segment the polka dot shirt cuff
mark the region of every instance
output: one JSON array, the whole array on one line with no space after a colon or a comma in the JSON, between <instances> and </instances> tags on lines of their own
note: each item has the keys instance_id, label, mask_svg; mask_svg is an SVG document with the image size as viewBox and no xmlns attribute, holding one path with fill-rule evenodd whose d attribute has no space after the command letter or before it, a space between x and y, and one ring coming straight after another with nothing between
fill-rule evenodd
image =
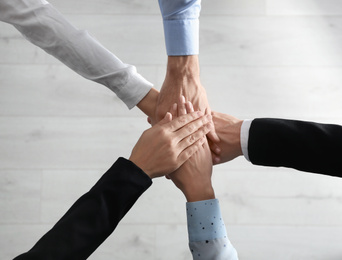
<instances>
[{"instance_id":1,"label":"polka dot shirt cuff","mask_svg":"<svg viewBox=\"0 0 342 260\"><path fill-rule=\"evenodd\" d=\"M226 229L221 213L218 199L209 200L194 202L190 202L186 203L189 240L190 242L195 241L207 241L227 237Z\"/></svg>"}]
</instances>

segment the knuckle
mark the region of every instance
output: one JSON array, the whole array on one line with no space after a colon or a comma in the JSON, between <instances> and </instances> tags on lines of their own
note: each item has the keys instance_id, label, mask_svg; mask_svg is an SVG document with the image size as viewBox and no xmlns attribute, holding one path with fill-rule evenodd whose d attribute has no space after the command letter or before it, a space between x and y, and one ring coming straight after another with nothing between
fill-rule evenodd
<instances>
[{"instance_id":1,"label":"knuckle","mask_svg":"<svg viewBox=\"0 0 342 260\"><path fill-rule=\"evenodd\" d=\"M193 155L192 149L186 149L188 150L184 151L182 155L184 160L186 160L186 159L191 157L192 153Z\"/></svg>"},{"instance_id":2,"label":"knuckle","mask_svg":"<svg viewBox=\"0 0 342 260\"><path fill-rule=\"evenodd\" d=\"M180 124L185 124L186 122L186 117L182 116L177 119Z\"/></svg>"},{"instance_id":3,"label":"knuckle","mask_svg":"<svg viewBox=\"0 0 342 260\"><path fill-rule=\"evenodd\" d=\"M178 156L174 153L170 156L171 160L170 158L171 164L176 165L178 164Z\"/></svg>"},{"instance_id":4,"label":"knuckle","mask_svg":"<svg viewBox=\"0 0 342 260\"><path fill-rule=\"evenodd\" d=\"M204 127L200 129L202 130L199 131L199 134L203 137L208 133L207 129Z\"/></svg>"},{"instance_id":5,"label":"knuckle","mask_svg":"<svg viewBox=\"0 0 342 260\"><path fill-rule=\"evenodd\" d=\"M188 140L190 144L194 143L196 139L194 135L190 135L188 139Z\"/></svg>"},{"instance_id":6,"label":"knuckle","mask_svg":"<svg viewBox=\"0 0 342 260\"><path fill-rule=\"evenodd\" d=\"M211 130L213 126L211 122L207 124L206 124L204 128L204 132L205 130L207 132Z\"/></svg>"},{"instance_id":7,"label":"knuckle","mask_svg":"<svg viewBox=\"0 0 342 260\"><path fill-rule=\"evenodd\" d=\"M189 124L186 128L189 133L191 133L195 130L195 126L191 124Z\"/></svg>"},{"instance_id":8,"label":"knuckle","mask_svg":"<svg viewBox=\"0 0 342 260\"><path fill-rule=\"evenodd\" d=\"M159 138L165 140L167 142L169 142L170 137L168 133L167 129L163 128L161 128L156 137L157 138Z\"/></svg>"},{"instance_id":9,"label":"knuckle","mask_svg":"<svg viewBox=\"0 0 342 260\"><path fill-rule=\"evenodd\" d=\"M173 154L173 153L172 150L173 152L174 143L172 139L168 138L165 140L165 142L166 148L170 150L171 154Z\"/></svg>"},{"instance_id":10,"label":"knuckle","mask_svg":"<svg viewBox=\"0 0 342 260\"><path fill-rule=\"evenodd\" d=\"M198 117L198 113L193 112L189 114L192 120L199 118Z\"/></svg>"},{"instance_id":11,"label":"knuckle","mask_svg":"<svg viewBox=\"0 0 342 260\"><path fill-rule=\"evenodd\" d=\"M205 115L202 119L202 124L204 125L208 123L209 121L207 117Z\"/></svg>"}]
</instances>

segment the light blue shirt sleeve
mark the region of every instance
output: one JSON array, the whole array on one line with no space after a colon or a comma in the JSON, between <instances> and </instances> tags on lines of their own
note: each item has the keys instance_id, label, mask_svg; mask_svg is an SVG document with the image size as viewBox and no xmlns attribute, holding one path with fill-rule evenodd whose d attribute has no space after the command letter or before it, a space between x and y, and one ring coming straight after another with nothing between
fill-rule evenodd
<instances>
[{"instance_id":1,"label":"light blue shirt sleeve","mask_svg":"<svg viewBox=\"0 0 342 260\"><path fill-rule=\"evenodd\" d=\"M186 203L189 241L189 246L194 260L238 260L237 252L231 243L228 238L226 228L221 213L218 199L209 200L194 202L190 202Z\"/></svg>"},{"instance_id":2,"label":"light blue shirt sleeve","mask_svg":"<svg viewBox=\"0 0 342 260\"><path fill-rule=\"evenodd\" d=\"M199 55L199 18L201 7L201 0L159 0L159 4L163 19L165 42L168 56L174 56Z\"/></svg>"}]
</instances>

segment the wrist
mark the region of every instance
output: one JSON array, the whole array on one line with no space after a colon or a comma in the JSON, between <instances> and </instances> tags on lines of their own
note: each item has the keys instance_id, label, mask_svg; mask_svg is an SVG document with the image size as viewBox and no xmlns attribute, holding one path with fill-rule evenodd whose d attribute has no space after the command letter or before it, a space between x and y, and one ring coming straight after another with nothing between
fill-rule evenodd
<instances>
[{"instance_id":1,"label":"wrist","mask_svg":"<svg viewBox=\"0 0 342 260\"><path fill-rule=\"evenodd\" d=\"M129 158L129 160L142 170L144 173L152 179L156 177L156 174L154 172L150 171L145 167L143 163L138 160L138 159L133 156L135 155L131 155Z\"/></svg>"},{"instance_id":2,"label":"wrist","mask_svg":"<svg viewBox=\"0 0 342 260\"><path fill-rule=\"evenodd\" d=\"M152 118L155 116L155 110L158 98L159 92L159 91L153 88L151 88L151 89L148 93L137 105L138 108L144 113L148 116Z\"/></svg>"},{"instance_id":3,"label":"wrist","mask_svg":"<svg viewBox=\"0 0 342 260\"><path fill-rule=\"evenodd\" d=\"M169 56L168 59L167 70L167 74L166 76L178 77L195 78L199 78L199 72L200 74L198 55L192 55L188 56Z\"/></svg>"},{"instance_id":4,"label":"wrist","mask_svg":"<svg viewBox=\"0 0 342 260\"><path fill-rule=\"evenodd\" d=\"M191 187L183 192L186 198L187 202L193 202L206 200L215 199L215 193L213 188L211 184L209 185L204 187L198 188L193 188Z\"/></svg>"},{"instance_id":5,"label":"wrist","mask_svg":"<svg viewBox=\"0 0 342 260\"><path fill-rule=\"evenodd\" d=\"M233 139L233 145L236 155L239 156L243 155L242 147L241 142L241 129L243 121L244 120L240 120L236 121L232 128L233 130L233 136L232 141Z\"/></svg>"}]
</instances>

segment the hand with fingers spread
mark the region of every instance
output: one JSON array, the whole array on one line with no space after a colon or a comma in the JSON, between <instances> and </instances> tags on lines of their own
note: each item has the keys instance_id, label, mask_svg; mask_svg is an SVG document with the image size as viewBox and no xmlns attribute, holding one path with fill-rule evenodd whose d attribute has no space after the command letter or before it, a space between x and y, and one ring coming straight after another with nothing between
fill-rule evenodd
<instances>
[{"instance_id":1,"label":"hand with fingers spread","mask_svg":"<svg viewBox=\"0 0 342 260\"><path fill-rule=\"evenodd\" d=\"M174 183L184 194L188 202L200 201L203 200L214 199L215 196L211 181L212 171L212 162L211 155L207 140L205 141L197 152L176 171L168 175L168 176ZM178 116L182 117L188 113L192 114L194 110L193 105L189 102L185 102L184 95L179 100L178 105L172 108L171 112L173 116Z\"/></svg>"},{"instance_id":2,"label":"hand with fingers spread","mask_svg":"<svg viewBox=\"0 0 342 260\"><path fill-rule=\"evenodd\" d=\"M152 127L144 132L133 149L130 159L133 162L152 178L166 175L176 170L195 153L202 149L202 145L207 141L205 135L211 130L213 125L211 119L212 115L203 115L202 111L192 112L193 113L185 114L172 120L173 117L171 113L167 113L162 121Z\"/></svg>"}]
</instances>

